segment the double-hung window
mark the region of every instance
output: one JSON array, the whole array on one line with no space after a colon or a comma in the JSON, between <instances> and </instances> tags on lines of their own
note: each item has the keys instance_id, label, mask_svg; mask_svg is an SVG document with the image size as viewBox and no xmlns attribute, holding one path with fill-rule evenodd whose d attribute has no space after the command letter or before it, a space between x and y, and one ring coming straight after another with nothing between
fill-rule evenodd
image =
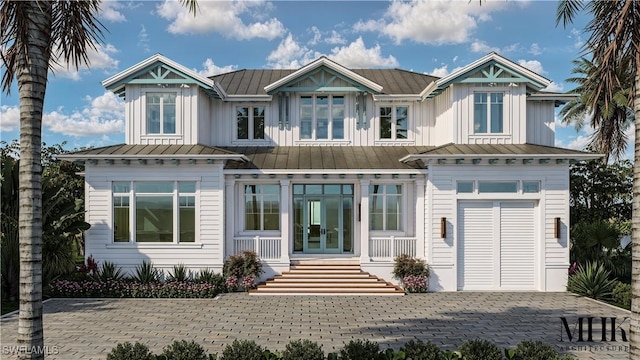
<instances>
[{"instance_id":1,"label":"double-hung window","mask_svg":"<svg viewBox=\"0 0 640 360\"><path fill-rule=\"evenodd\" d=\"M113 183L113 216L114 242L151 242L176 243L195 242L195 211L196 181L150 181L130 182L118 181Z\"/></svg>"},{"instance_id":2,"label":"double-hung window","mask_svg":"<svg viewBox=\"0 0 640 360\"><path fill-rule=\"evenodd\" d=\"M176 93L146 93L146 108L147 130L147 134L176 134Z\"/></svg>"},{"instance_id":3,"label":"double-hung window","mask_svg":"<svg viewBox=\"0 0 640 360\"><path fill-rule=\"evenodd\" d=\"M379 132L380 139L386 139L399 140L408 139L408 114L409 108L406 106L381 106L379 109L379 117L380 121Z\"/></svg>"},{"instance_id":4,"label":"double-hung window","mask_svg":"<svg viewBox=\"0 0 640 360\"><path fill-rule=\"evenodd\" d=\"M300 138L304 140L309 140L313 139L322 140L340 140L345 138L344 120L345 110L344 96L328 95L309 95L300 97Z\"/></svg>"},{"instance_id":5,"label":"double-hung window","mask_svg":"<svg viewBox=\"0 0 640 360\"><path fill-rule=\"evenodd\" d=\"M504 133L503 107L503 100L504 94L500 92L491 93L487 92L476 92L474 95L474 133L478 134L489 133Z\"/></svg>"},{"instance_id":6,"label":"double-hung window","mask_svg":"<svg viewBox=\"0 0 640 360\"><path fill-rule=\"evenodd\" d=\"M370 229L384 231L402 231L402 185L377 184L369 186L369 193Z\"/></svg>"},{"instance_id":7,"label":"double-hung window","mask_svg":"<svg viewBox=\"0 0 640 360\"><path fill-rule=\"evenodd\" d=\"M242 106L237 106L236 111L237 139L242 140L265 139L265 107L259 106L254 107Z\"/></svg>"},{"instance_id":8,"label":"double-hung window","mask_svg":"<svg viewBox=\"0 0 640 360\"><path fill-rule=\"evenodd\" d=\"M248 184L244 186L244 202L245 206L244 210L245 226L245 231L251 231L280 230L279 206L280 202L280 187L276 184Z\"/></svg>"}]
</instances>

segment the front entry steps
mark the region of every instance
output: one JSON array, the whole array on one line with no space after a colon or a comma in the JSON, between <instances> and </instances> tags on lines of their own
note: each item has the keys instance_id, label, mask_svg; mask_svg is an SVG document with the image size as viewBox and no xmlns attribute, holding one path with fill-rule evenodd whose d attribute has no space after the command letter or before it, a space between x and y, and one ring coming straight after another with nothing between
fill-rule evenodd
<instances>
[{"instance_id":1,"label":"front entry steps","mask_svg":"<svg viewBox=\"0 0 640 360\"><path fill-rule=\"evenodd\" d=\"M360 265L356 263L321 261L300 261L291 265L289 270L279 275L258 285L256 289L249 291L250 295L376 295L391 295L400 296L404 295L404 291L400 288L375 276L361 270Z\"/></svg>"}]
</instances>

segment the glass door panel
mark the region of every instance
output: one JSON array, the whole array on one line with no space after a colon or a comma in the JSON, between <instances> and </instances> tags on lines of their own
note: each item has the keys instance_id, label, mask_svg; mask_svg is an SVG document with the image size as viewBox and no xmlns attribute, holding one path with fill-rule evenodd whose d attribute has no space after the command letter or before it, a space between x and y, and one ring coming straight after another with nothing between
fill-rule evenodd
<instances>
[{"instance_id":1,"label":"glass door panel","mask_svg":"<svg viewBox=\"0 0 640 360\"><path fill-rule=\"evenodd\" d=\"M348 198L346 197L342 199L343 205L342 210L343 226L342 224L343 242L343 252L353 252L352 229L353 219L353 198Z\"/></svg>"},{"instance_id":2,"label":"glass door panel","mask_svg":"<svg viewBox=\"0 0 640 360\"><path fill-rule=\"evenodd\" d=\"M304 217L304 199L300 197L294 197L293 201L294 215L294 236L293 251L298 252L302 252L304 249L304 244L306 229L306 223Z\"/></svg>"},{"instance_id":3,"label":"glass door panel","mask_svg":"<svg viewBox=\"0 0 640 360\"><path fill-rule=\"evenodd\" d=\"M342 212L341 209L342 205L341 201L341 197L331 196L324 197L324 220L321 233L324 233L324 248L326 252L340 252L341 234L342 222L341 216Z\"/></svg>"},{"instance_id":4,"label":"glass door panel","mask_svg":"<svg viewBox=\"0 0 640 360\"><path fill-rule=\"evenodd\" d=\"M323 216L322 211L322 198L316 199L307 199L306 206L306 214L305 218L308 225L307 228L306 250L313 252L317 252L322 249L321 238L322 220Z\"/></svg>"}]
</instances>

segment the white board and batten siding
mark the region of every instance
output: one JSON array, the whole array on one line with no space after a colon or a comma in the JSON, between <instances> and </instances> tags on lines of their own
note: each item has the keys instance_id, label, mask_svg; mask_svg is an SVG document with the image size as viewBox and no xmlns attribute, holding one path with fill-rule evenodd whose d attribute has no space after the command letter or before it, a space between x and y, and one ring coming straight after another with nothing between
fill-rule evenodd
<instances>
[{"instance_id":1,"label":"white board and batten siding","mask_svg":"<svg viewBox=\"0 0 640 360\"><path fill-rule=\"evenodd\" d=\"M145 260L150 261L158 268L169 270L176 264L181 263L194 270L208 268L221 272L223 260L224 222L224 180L222 163L206 164L182 164L176 165L164 163L166 165L121 165L88 165L85 170L86 206L86 221L92 225L86 234L88 239L85 250L86 256L92 255L98 262L110 261L116 263L126 271L130 271ZM113 243L113 211L112 182L117 181L196 181L196 241L191 243Z\"/></svg>"},{"instance_id":2,"label":"white board and batten siding","mask_svg":"<svg viewBox=\"0 0 640 360\"><path fill-rule=\"evenodd\" d=\"M433 271L430 281L430 290L455 291L461 287L459 275L460 257L482 257L486 248L476 242L467 249L460 249L466 245L464 235L468 230L479 241L490 239L497 242L493 247L494 254L492 286L479 284L475 288L523 290L564 291L566 287L569 253L567 224L569 219L569 165L443 165L431 164L427 184L429 200L425 203L429 231L426 236L428 261ZM466 181L473 180L533 180L541 182L541 192L534 194L510 193L456 194L456 182L462 180ZM562 224L561 238L554 238L554 217L560 217ZM440 226L442 217L446 218L446 237L441 239Z\"/></svg>"},{"instance_id":3,"label":"white board and batten siding","mask_svg":"<svg viewBox=\"0 0 640 360\"><path fill-rule=\"evenodd\" d=\"M126 96L125 115L126 119L125 144L156 145L172 145L197 144L199 140L198 134L199 122L207 120L208 113L198 114L201 109L200 102L206 102L206 95L196 86L173 88L162 88L137 85L126 85ZM146 107L146 92L159 92L176 93L176 134L147 134Z\"/></svg>"},{"instance_id":4,"label":"white board and batten siding","mask_svg":"<svg viewBox=\"0 0 640 360\"><path fill-rule=\"evenodd\" d=\"M527 112L526 116L527 130L527 143L554 146L555 140L555 107L553 101L527 101Z\"/></svg>"}]
</instances>

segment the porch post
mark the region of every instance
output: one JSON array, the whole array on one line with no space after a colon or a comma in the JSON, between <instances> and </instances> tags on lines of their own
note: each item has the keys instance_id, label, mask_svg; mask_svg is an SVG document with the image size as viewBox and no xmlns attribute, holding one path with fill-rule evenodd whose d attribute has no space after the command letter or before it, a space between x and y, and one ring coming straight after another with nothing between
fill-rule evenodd
<instances>
[{"instance_id":1,"label":"porch post","mask_svg":"<svg viewBox=\"0 0 640 360\"><path fill-rule=\"evenodd\" d=\"M290 187L290 180L286 179L279 180L281 185L280 204L280 211L281 217L280 221L281 241L281 261L284 263L289 263L289 246L290 238L289 234L290 222L289 201Z\"/></svg>"},{"instance_id":2,"label":"porch post","mask_svg":"<svg viewBox=\"0 0 640 360\"><path fill-rule=\"evenodd\" d=\"M236 217L235 214L235 201L234 194L235 180L231 179L227 179L225 182L225 187L224 202L225 207L224 211L226 212L225 221L225 236L224 247L222 252L223 262L227 255L231 255L235 251L234 236L234 222Z\"/></svg>"},{"instance_id":3,"label":"porch post","mask_svg":"<svg viewBox=\"0 0 640 360\"><path fill-rule=\"evenodd\" d=\"M427 249L426 243L427 239L425 225L425 179L417 179L415 183L416 185L416 210L415 214L416 218L416 231L415 235L416 239L416 257L419 258L426 259L426 247Z\"/></svg>"},{"instance_id":4,"label":"porch post","mask_svg":"<svg viewBox=\"0 0 640 360\"><path fill-rule=\"evenodd\" d=\"M360 182L361 197L360 206L360 223L361 229L360 233L361 241L360 252L361 250L360 261L361 263L370 262L369 249L369 188L370 180L366 179L361 179Z\"/></svg>"}]
</instances>

